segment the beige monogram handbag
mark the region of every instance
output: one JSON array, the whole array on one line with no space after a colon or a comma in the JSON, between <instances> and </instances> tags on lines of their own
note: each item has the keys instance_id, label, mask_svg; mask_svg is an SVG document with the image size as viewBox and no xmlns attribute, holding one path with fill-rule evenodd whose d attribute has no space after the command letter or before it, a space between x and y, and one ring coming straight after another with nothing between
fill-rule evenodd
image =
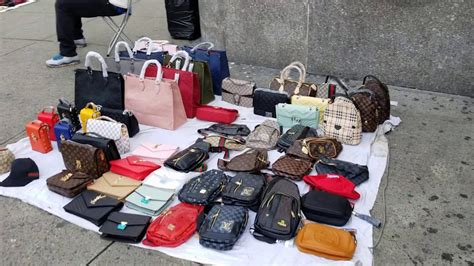
<instances>
[{"instance_id":1,"label":"beige monogram handbag","mask_svg":"<svg viewBox=\"0 0 474 266\"><path fill-rule=\"evenodd\" d=\"M4 147L0 147L0 174L3 174L10 171L11 165L15 158L14 154L8 149Z\"/></svg>"},{"instance_id":2,"label":"beige monogram handbag","mask_svg":"<svg viewBox=\"0 0 474 266\"><path fill-rule=\"evenodd\" d=\"M282 70L280 76L273 78L269 86L271 90L276 90L281 92L285 91L291 96L295 95L310 96L315 97L317 93L318 87L315 83L309 83L305 82L306 73L306 69L304 65L300 62L296 61L297 62L293 62ZM298 80L293 80L289 79L289 74L292 69L298 71L299 75Z\"/></svg>"}]
</instances>

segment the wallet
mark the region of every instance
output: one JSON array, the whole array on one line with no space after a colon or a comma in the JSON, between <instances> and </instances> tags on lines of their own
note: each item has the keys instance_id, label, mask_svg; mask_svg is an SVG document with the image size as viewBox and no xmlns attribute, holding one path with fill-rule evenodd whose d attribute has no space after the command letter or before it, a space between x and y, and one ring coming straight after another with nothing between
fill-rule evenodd
<instances>
[{"instance_id":1,"label":"wallet","mask_svg":"<svg viewBox=\"0 0 474 266\"><path fill-rule=\"evenodd\" d=\"M154 171L160 168L160 166L154 163L140 158L136 156L130 156L120 160L111 161L110 163L111 167L110 171L117 174L126 176L134 179L142 181L150 174Z\"/></svg>"},{"instance_id":2,"label":"wallet","mask_svg":"<svg viewBox=\"0 0 474 266\"><path fill-rule=\"evenodd\" d=\"M115 174L111 172L105 172L101 178L95 180L94 183L88 186L87 189L101 193L119 200L123 200L137 188L141 185L141 182L121 175Z\"/></svg>"},{"instance_id":3,"label":"wallet","mask_svg":"<svg viewBox=\"0 0 474 266\"><path fill-rule=\"evenodd\" d=\"M68 170L64 170L59 173L47 179L46 181L48 189L59 194L67 197L72 198L79 194L81 192L86 189L87 184L91 182L93 178L89 175L81 172L72 172Z\"/></svg>"},{"instance_id":4,"label":"wallet","mask_svg":"<svg viewBox=\"0 0 474 266\"><path fill-rule=\"evenodd\" d=\"M173 155L178 151L179 147L174 145L162 144L143 143L132 152L133 155L140 157L148 161L156 163L156 164L163 165L166 160Z\"/></svg>"},{"instance_id":5,"label":"wallet","mask_svg":"<svg viewBox=\"0 0 474 266\"><path fill-rule=\"evenodd\" d=\"M158 215L167 208L174 198L174 190L163 189L142 185L133 192L126 198L125 203L127 207L148 215L154 216Z\"/></svg>"},{"instance_id":6,"label":"wallet","mask_svg":"<svg viewBox=\"0 0 474 266\"><path fill-rule=\"evenodd\" d=\"M239 114L238 111L239 110L220 107L205 105L201 106L196 109L196 118L200 120L214 122L219 123L230 124L236 120Z\"/></svg>"},{"instance_id":7,"label":"wallet","mask_svg":"<svg viewBox=\"0 0 474 266\"><path fill-rule=\"evenodd\" d=\"M116 211L122 208L123 204L122 202L102 194L87 190L85 190L79 195L75 198L69 203L62 208L67 212L87 220L98 226L104 223L107 217L111 212Z\"/></svg>"},{"instance_id":8,"label":"wallet","mask_svg":"<svg viewBox=\"0 0 474 266\"><path fill-rule=\"evenodd\" d=\"M143 238L150 223L151 217L142 215L131 214L118 212L114 212L109 215L104 223L99 230L102 234L101 237L115 241L136 243L140 242Z\"/></svg>"}]
</instances>

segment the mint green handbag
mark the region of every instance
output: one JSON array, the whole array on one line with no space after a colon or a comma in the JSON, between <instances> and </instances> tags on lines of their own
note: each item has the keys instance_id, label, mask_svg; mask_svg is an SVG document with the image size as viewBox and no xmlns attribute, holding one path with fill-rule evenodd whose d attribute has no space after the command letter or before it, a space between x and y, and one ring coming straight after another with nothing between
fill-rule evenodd
<instances>
[{"instance_id":1,"label":"mint green handbag","mask_svg":"<svg viewBox=\"0 0 474 266\"><path fill-rule=\"evenodd\" d=\"M126 207L130 208L146 214L154 216L159 214L166 209L173 200L174 196L174 190L163 189L142 185L126 198Z\"/></svg>"},{"instance_id":2,"label":"mint green handbag","mask_svg":"<svg viewBox=\"0 0 474 266\"><path fill-rule=\"evenodd\" d=\"M313 128L317 128L319 121L319 111L317 107L313 106L305 106L281 103L276 106L276 114L277 120L280 126L287 128L289 128L295 125L299 124L304 126L308 126Z\"/></svg>"}]
</instances>

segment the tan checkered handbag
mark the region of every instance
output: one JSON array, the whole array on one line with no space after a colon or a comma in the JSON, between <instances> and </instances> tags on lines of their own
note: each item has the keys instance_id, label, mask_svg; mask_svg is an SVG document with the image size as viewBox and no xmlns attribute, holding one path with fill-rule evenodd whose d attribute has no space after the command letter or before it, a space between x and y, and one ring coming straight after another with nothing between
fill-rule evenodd
<instances>
[{"instance_id":1,"label":"tan checkered handbag","mask_svg":"<svg viewBox=\"0 0 474 266\"><path fill-rule=\"evenodd\" d=\"M329 104L324 113L323 130L323 134L326 136L335 138L343 144L358 145L361 141L362 125L360 113L359 111L351 99L343 96L339 96L334 98L333 102Z\"/></svg>"},{"instance_id":2,"label":"tan checkered handbag","mask_svg":"<svg viewBox=\"0 0 474 266\"><path fill-rule=\"evenodd\" d=\"M14 154L8 149L4 147L0 147L0 174L2 174L10 171L11 165L15 158Z\"/></svg>"}]
</instances>

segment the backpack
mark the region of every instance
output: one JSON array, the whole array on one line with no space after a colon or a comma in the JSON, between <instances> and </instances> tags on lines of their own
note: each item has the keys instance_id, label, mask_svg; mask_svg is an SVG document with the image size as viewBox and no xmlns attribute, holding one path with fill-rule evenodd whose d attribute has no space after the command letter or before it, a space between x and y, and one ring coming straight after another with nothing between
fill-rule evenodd
<instances>
[{"instance_id":1,"label":"backpack","mask_svg":"<svg viewBox=\"0 0 474 266\"><path fill-rule=\"evenodd\" d=\"M280 128L279 124L275 121L271 120L265 120L263 123L255 127L254 131L250 133L247 139L247 147L249 148L270 150L274 148L278 140L280 133Z\"/></svg>"},{"instance_id":2,"label":"backpack","mask_svg":"<svg viewBox=\"0 0 474 266\"><path fill-rule=\"evenodd\" d=\"M222 193L222 200L224 204L229 205L234 205L248 207L255 212L257 210L260 203L261 198L266 182L265 178L261 175L257 175L246 173L239 173L230 179Z\"/></svg>"},{"instance_id":3,"label":"backpack","mask_svg":"<svg viewBox=\"0 0 474 266\"><path fill-rule=\"evenodd\" d=\"M363 86L375 93L378 104L381 108L380 109L380 117L379 124L381 124L390 118L390 101L389 90L386 84L382 83L378 78L372 75L366 75L363 80Z\"/></svg>"},{"instance_id":4,"label":"backpack","mask_svg":"<svg viewBox=\"0 0 474 266\"><path fill-rule=\"evenodd\" d=\"M360 113L353 101L346 96L336 96L326 109L324 114L323 129L323 134L326 136L335 138L343 144L356 145L361 142L362 125Z\"/></svg>"},{"instance_id":5,"label":"backpack","mask_svg":"<svg viewBox=\"0 0 474 266\"><path fill-rule=\"evenodd\" d=\"M375 93L369 90L364 87L360 87L359 89L349 92L350 96L360 113L361 118L362 122L362 132L375 132L381 120L382 107L379 104L378 98Z\"/></svg>"},{"instance_id":6,"label":"backpack","mask_svg":"<svg viewBox=\"0 0 474 266\"><path fill-rule=\"evenodd\" d=\"M191 179L183 186L178 195L179 201L199 205L207 205L214 201L220 194L228 180L227 175L223 171L217 170L210 170L205 172L198 176Z\"/></svg>"},{"instance_id":7,"label":"backpack","mask_svg":"<svg viewBox=\"0 0 474 266\"><path fill-rule=\"evenodd\" d=\"M279 177L277 177L270 181L263 195L262 200L257 213L254 224L254 228L250 228L250 233L258 240L270 243L275 243L279 240L287 240L291 239L296 235L301 219L300 215L301 205L300 193L296 184L287 179Z\"/></svg>"}]
</instances>

